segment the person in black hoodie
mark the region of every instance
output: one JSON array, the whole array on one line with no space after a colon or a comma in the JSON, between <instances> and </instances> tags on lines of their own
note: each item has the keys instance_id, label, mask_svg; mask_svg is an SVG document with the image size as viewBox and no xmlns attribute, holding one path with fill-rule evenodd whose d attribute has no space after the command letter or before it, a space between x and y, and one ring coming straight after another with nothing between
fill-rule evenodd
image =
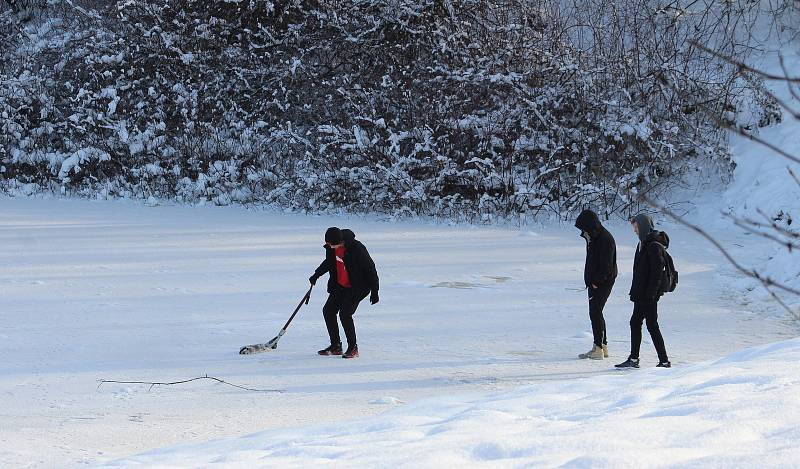
<instances>
[{"instance_id":1,"label":"person in black hoodie","mask_svg":"<svg viewBox=\"0 0 800 469\"><path fill-rule=\"evenodd\" d=\"M323 313L330 340L330 346L318 352L319 355L340 355L344 358L358 358L358 350L355 327L353 317L360 302L369 294L371 305L379 302L379 281L376 267L365 246L355 238L355 234L350 230L331 227L325 232L325 246L326 256L324 260L309 279L312 286L324 273L329 273L327 288L329 296L323 308ZM343 354L337 319L337 314L342 324L348 344L347 349Z\"/></svg>"},{"instance_id":2,"label":"person in black hoodie","mask_svg":"<svg viewBox=\"0 0 800 469\"><path fill-rule=\"evenodd\" d=\"M581 236L586 240L587 249L584 273L584 281L588 291L589 303L589 315L592 327L593 337L593 347L589 352L580 354L578 358L602 359L608 357L606 325L603 314L603 309L610 295L617 275L616 248L615 240L609 231L603 227L597 214L591 210L585 210L580 213L574 225L581 230Z\"/></svg>"},{"instance_id":3,"label":"person in black hoodie","mask_svg":"<svg viewBox=\"0 0 800 469\"><path fill-rule=\"evenodd\" d=\"M617 365L618 368L639 367L639 355L642 336L642 324L646 321L647 328L657 352L659 360L658 367L670 368L671 364L668 358L664 341L658 322L657 304L660 297L663 293L661 284L662 272L665 266L664 251L669 245L669 239L665 232L654 229L652 220L647 214L638 214L631 221L634 231L638 236L640 241L635 254L630 298L634 305L633 313L630 320L631 336L631 353L626 361Z\"/></svg>"}]
</instances>

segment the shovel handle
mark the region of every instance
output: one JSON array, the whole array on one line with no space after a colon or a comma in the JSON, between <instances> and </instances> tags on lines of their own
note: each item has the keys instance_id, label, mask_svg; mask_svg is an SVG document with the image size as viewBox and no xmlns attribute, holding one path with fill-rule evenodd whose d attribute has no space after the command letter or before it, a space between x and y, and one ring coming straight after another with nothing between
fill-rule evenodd
<instances>
[{"instance_id":1,"label":"shovel handle","mask_svg":"<svg viewBox=\"0 0 800 469\"><path fill-rule=\"evenodd\" d=\"M286 330L294 318L299 311L303 304L308 304L313 286L311 285L299 304L295 309L290 317L282 329L282 332Z\"/></svg>"}]
</instances>

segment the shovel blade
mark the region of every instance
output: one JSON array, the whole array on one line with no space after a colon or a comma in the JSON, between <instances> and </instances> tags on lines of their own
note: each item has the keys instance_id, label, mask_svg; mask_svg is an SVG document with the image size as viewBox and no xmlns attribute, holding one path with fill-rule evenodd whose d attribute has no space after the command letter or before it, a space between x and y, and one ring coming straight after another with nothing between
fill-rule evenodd
<instances>
[{"instance_id":1,"label":"shovel blade","mask_svg":"<svg viewBox=\"0 0 800 469\"><path fill-rule=\"evenodd\" d=\"M245 355L261 353L277 349L278 340L280 336L278 336L266 343L249 345L242 347L239 352L240 355Z\"/></svg>"}]
</instances>

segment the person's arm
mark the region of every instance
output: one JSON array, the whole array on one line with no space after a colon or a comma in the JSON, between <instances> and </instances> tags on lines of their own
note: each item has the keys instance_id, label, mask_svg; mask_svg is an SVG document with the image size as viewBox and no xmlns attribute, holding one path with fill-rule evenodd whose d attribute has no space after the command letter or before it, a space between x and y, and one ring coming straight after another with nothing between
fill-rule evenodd
<instances>
[{"instance_id":1,"label":"person's arm","mask_svg":"<svg viewBox=\"0 0 800 469\"><path fill-rule=\"evenodd\" d=\"M659 298L661 283L661 274L665 265L664 259L662 252L664 248L659 244L655 242L651 242L647 248L648 264L647 282L645 292L645 298L655 301Z\"/></svg>"},{"instance_id":2,"label":"person's arm","mask_svg":"<svg viewBox=\"0 0 800 469\"><path fill-rule=\"evenodd\" d=\"M601 236L596 240L594 264L594 268L590 279L593 286L598 286L607 284L612 276L614 269L614 247L613 242L608 236Z\"/></svg>"},{"instance_id":3,"label":"person's arm","mask_svg":"<svg viewBox=\"0 0 800 469\"><path fill-rule=\"evenodd\" d=\"M367 282L371 292L370 300L372 304L378 303L379 299L378 293L379 289L379 279L376 267L374 262L365 246L362 245L362 250L360 258L361 262L361 266L366 277Z\"/></svg>"},{"instance_id":4,"label":"person's arm","mask_svg":"<svg viewBox=\"0 0 800 469\"><path fill-rule=\"evenodd\" d=\"M326 258L320 265L315 271L313 275L308 279L313 286L319 278L326 273L330 272L330 264Z\"/></svg>"}]
</instances>

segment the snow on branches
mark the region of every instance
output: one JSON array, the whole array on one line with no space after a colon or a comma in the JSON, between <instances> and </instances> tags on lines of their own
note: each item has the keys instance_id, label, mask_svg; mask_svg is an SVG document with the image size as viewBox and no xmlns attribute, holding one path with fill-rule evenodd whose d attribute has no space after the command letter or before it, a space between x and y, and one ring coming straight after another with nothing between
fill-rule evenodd
<instances>
[{"instance_id":1,"label":"snow on branches","mask_svg":"<svg viewBox=\"0 0 800 469\"><path fill-rule=\"evenodd\" d=\"M541 0L414 0L379 2L372 0L210 0L125 0L98 11L50 0L50 15L25 25L20 45L3 48L0 72L0 151L6 178L64 187L77 193L174 198L184 201L208 200L218 204L265 202L298 209L323 210L331 208L468 218L525 213L568 214L590 203L609 212L627 210L628 199L602 182L610 178L636 190L650 190L701 160L728 161L719 125L694 108L696 99L715 109L738 112L739 96L749 95L747 114L762 116L758 102L770 107L756 86L744 86L733 67L698 62L700 52L686 47L692 31L703 30L725 51L731 41L703 16L666 15L661 1L637 0L636 10L624 2L557 2ZM663 83L679 83L686 94L674 93Z\"/></svg>"}]
</instances>

